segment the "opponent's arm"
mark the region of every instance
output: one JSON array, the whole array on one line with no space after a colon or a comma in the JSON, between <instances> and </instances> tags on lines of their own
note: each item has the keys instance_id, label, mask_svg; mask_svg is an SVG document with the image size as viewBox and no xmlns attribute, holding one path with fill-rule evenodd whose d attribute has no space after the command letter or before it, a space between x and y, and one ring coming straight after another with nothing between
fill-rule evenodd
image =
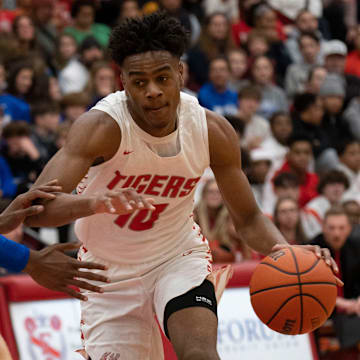
<instances>
[{"instance_id":1,"label":"opponent's arm","mask_svg":"<svg viewBox=\"0 0 360 360\"><path fill-rule=\"evenodd\" d=\"M109 160L116 152L120 144L121 134L119 127L113 119L104 112L96 110L91 110L81 116L72 126L65 144L47 164L37 180L34 186L40 185L45 183L52 179L57 179L59 184L62 188L63 193L57 193L56 199L47 202L43 202L45 209L40 214L26 218L26 224L30 226L59 226L73 221L78 218L94 214L93 200L92 197L71 195L70 194L86 174L94 161L102 158L103 162Z\"/></svg>"},{"instance_id":2,"label":"opponent's arm","mask_svg":"<svg viewBox=\"0 0 360 360\"><path fill-rule=\"evenodd\" d=\"M241 159L239 142L234 130L226 120L213 112L206 111L209 139L210 165L215 175L217 183L225 204L228 209L237 230L243 239L250 247L259 252L266 255L270 253L274 245L279 244L288 244L274 225L260 210L257 205L248 181L241 168Z\"/></svg>"},{"instance_id":3,"label":"opponent's arm","mask_svg":"<svg viewBox=\"0 0 360 360\"><path fill-rule=\"evenodd\" d=\"M21 224L22 224L26 217L35 215L40 213L43 209L43 205L32 205L32 201L39 199L43 199L52 200L56 198L54 192L61 191L61 187L57 185L57 181L56 179L42 185L34 187L29 191L23 194L17 196L9 205L0 215L0 233L5 234L10 232L17 228Z\"/></svg>"}]
</instances>

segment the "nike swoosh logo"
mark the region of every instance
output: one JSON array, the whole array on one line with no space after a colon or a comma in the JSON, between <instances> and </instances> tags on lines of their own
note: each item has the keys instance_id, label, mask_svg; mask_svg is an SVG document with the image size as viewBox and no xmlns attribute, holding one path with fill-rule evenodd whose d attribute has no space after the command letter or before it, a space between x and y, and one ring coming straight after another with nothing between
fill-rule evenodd
<instances>
[{"instance_id":1,"label":"nike swoosh logo","mask_svg":"<svg viewBox=\"0 0 360 360\"><path fill-rule=\"evenodd\" d=\"M134 152L135 151L124 151L123 153L124 155L128 155Z\"/></svg>"}]
</instances>

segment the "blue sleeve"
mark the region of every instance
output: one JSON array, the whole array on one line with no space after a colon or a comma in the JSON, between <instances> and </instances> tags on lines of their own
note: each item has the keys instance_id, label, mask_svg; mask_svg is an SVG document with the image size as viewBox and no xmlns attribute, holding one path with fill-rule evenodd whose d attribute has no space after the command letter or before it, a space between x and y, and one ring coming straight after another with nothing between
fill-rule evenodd
<instances>
[{"instance_id":1,"label":"blue sleeve","mask_svg":"<svg viewBox=\"0 0 360 360\"><path fill-rule=\"evenodd\" d=\"M23 245L10 240L1 235L0 236L0 266L10 271L17 272L21 272L26 266L28 262L30 251L27 247Z\"/></svg>"},{"instance_id":2,"label":"blue sleeve","mask_svg":"<svg viewBox=\"0 0 360 360\"><path fill-rule=\"evenodd\" d=\"M208 95L205 87L201 87L198 93L198 100L200 105L208 109L212 110L212 108L210 104L211 103L209 97L210 99L209 93Z\"/></svg>"},{"instance_id":3,"label":"blue sleeve","mask_svg":"<svg viewBox=\"0 0 360 360\"><path fill-rule=\"evenodd\" d=\"M0 156L0 189L2 192L2 196L6 198L11 198L15 196L17 191L17 186L15 182L9 166L4 158Z\"/></svg>"}]
</instances>

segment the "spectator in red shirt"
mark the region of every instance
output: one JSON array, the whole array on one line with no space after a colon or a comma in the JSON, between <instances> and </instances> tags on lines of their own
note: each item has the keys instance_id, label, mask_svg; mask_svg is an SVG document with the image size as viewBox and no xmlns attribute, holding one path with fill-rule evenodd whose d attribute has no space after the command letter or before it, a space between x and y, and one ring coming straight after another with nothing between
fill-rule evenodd
<instances>
[{"instance_id":1,"label":"spectator in red shirt","mask_svg":"<svg viewBox=\"0 0 360 360\"><path fill-rule=\"evenodd\" d=\"M275 12L264 1L244 1L244 3L249 3L249 5L245 5L244 12L240 11L241 18L239 22L232 25L232 32L233 38L237 46L244 45L247 41L248 33L254 28L264 32L269 38L283 41L286 40L286 36L284 32L282 23L278 20ZM241 14L245 12L245 16Z\"/></svg>"},{"instance_id":2,"label":"spectator in red shirt","mask_svg":"<svg viewBox=\"0 0 360 360\"><path fill-rule=\"evenodd\" d=\"M352 75L354 75L360 77L360 25L358 25L356 30L356 34L354 40L354 45L355 49L347 55L345 69L345 73Z\"/></svg>"},{"instance_id":3,"label":"spectator in red shirt","mask_svg":"<svg viewBox=\"0 0 360 360\"><path fill-rule=\"evenodd\" d=\"M309 171L309 166L313 156L311 140L305 135L300 134L298 135L293 135L289 140L289 150L286 160L282 166L274 175L273 179L279 174L283 172L291 172L297 175L300 181L300 193L298 201L301 209L305 204L318 195L317 190L318 180L318 175Z\"/></svg>"}]
</instances>

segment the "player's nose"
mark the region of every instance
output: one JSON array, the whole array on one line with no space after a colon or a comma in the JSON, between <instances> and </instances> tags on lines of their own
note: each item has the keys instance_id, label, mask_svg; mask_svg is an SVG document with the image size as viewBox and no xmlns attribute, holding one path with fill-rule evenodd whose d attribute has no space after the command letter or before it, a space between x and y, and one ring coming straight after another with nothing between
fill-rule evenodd
<instances>
[{"instance_id":1,"label":"player's nose","mask_svg":"<svg viewBox=\"0 0 360 360\"><path fill-rule=\"evenodd\" d=\"M158 97L162 95L162 91L155 83L151 82L149 82L146 90L146 97L149 99L153 99Z\"/></svg>"}]
</instances>

